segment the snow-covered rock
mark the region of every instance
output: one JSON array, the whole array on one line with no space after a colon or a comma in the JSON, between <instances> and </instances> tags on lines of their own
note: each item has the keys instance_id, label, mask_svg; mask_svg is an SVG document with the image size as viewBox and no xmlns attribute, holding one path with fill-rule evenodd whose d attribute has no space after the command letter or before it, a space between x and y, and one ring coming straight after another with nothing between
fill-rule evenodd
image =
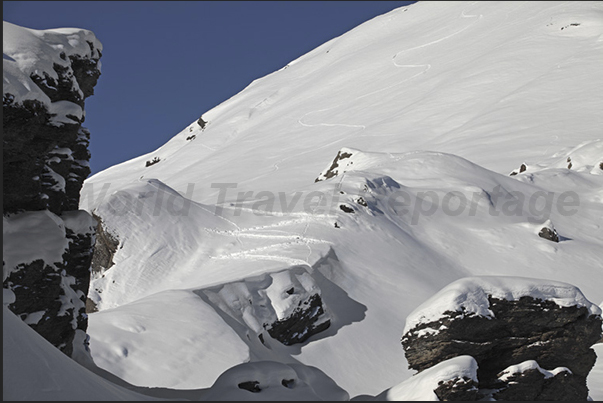
<instances>
[{"instance_id":1,"label":"snow-covered rock","mask_svg":"<svg viewBox=\"0 0 603 403\"><path fill-rule=\"evenodd\" d=\"M267 361L240 364L226 371L217 379L210 389L201 394L202 400L217 401L274 401L302 400L309 401L321 400L332 401L344 401L349 400L349 394L318 369L294 363L289 364Z\"/></svg>"},{"instance_id":2,"label":"snow-covered rock","mask_svg":"<svg viewBox=\"0 0 603 403\"><path fill-rule=\"evenodd\" d=\"M90 134L81 124L84 120L84 100L91 95L100 75L100 61L102 45L89 30L71 28L44 30L33 30L3 21L3 80L4 194L4 213L11 212L48 209L59 215L63 210L77 210L79 201L79 193L83 182L90 172L88 163L90 156L87 148Z\"/></svg>"},{"instance_id":3,"label":"snow-covered rock","mask_svg":"<svg viewBox=\"0 0 603 403\"><path fill-rule=\"evenodd\" d=\"M294 267L287 270L268 274L254 278L249 278L242 282L229 283L216 287L195 291L200 295L204 296L217 310L229 315L248 328L249 333L258 338L264 344L268 335L286 345L290 345L303 342L313 335L327 329L330 325L330 319L328 307L322 301L320 288L308 270L304 267Z\"/></svg>"},{"instance_id":4,"label":"snow-covered rock","mask_svg":"<svg viewBox=\"0 0 603 403\"><path fill-rule=\"evenodd\" d=\"M90 31L72 28L45 30L33 30L3 21L3 216L4 287L14 291L15 299L8 307L48 340L68 355L72 354L75 334L86 330L87 322L85 304L90 278L89 270L96 224L89 213L78 209L81 186L90 172L88 144L90 133L83 127L85 98L91 96L100 74L101 44ZM78 348L86 349L84 339L78 342Z\"/></svg>"},{"instance_id":5,"label":"snow-covered rock","mask_svg":"<svg viewBox=\"0 0 603 403\"><path fill-rule=\"evenodd\" d=\"M493 396L496 400L511 401L534 401L571 400L584 400L584 394L572 381L571 371L567 368L563 367L559 367L549 371L540 367L536 361L532 360L528 360L503 370L499 375L499 379L504 386L494 393Z\"/></svg>"},{"instance_id":6,"label":"snow-covered rock","mask_svg":"<svg viewBox=\"0 0 603 403\"><path fill-rule=\"evenodd\" d=\"M537 397L552 397L585 400L588 396L586 379L597 358L591 346L601 338L601 308L587 300L579 289L569 284L539 279L497 276L463 278L451 284L440 291L409 315L402 340L403 347L410 367L421 372L443 361L459 355L470 355L478 362L479 389L498 389L502 400L533 400ZM538 365L548 368L566 368L565 374L557 376L561 369L551 373L540 371ZM543 379L539 387L534 386L533 374ZM529 370L534 370L532 375L512 376L517 373L524 373ZM531 389L530 394L521 393Z\"/></svg>"},{"instance_id":7,"label":"snow-covered rock","mask_svg":"<svg viewBox=\"0 0 603 403\"><path fill-rule=\"evenodd\" d=\"M446 400L467 401L477 400L478 390L477 363L473 357L464 355L452 358L439 363L386 390L376 397L375 400L399 401L442 401Z\"/></svg>"}]
</instances>

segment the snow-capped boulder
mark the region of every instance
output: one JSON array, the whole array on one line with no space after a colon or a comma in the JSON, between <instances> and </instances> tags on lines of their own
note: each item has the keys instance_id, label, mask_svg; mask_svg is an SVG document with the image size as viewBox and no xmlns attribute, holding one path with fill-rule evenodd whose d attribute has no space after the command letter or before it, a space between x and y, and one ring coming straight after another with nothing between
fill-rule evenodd
<instances>
[{"instance_id":1,"label":"snow-capped boulder","mask_svg":"<svg viewBox=\"0 0 603 403\"><path fill-rule=\"evenodd\" d=\"M557 243L559 242L559 237L556 230L548 227L543 227L538 234L540 237Z\"/></svg>"},{"instance_id":2,"label":"snow-capped boulder","mask_svg":"<svg viewBox=\"0 0 603 403\"><path fill-rule=\"evenodd\" d=\"M540 367L535 360L529 360L519 364L511 366L498 375L499 380L506 385L492 395L496 400L515 401L519 400L528 401L548 401L557 400L561 397L565 400L577 400L584 399L583 391L577 388L572 376L572 372L567 368L563 367L559 367L549 371Z\"/></svg>"},{"instance_id":3,"label":"snow-capped boulder","mask_svg":"<svg viewBox=\"0 0 603 403\"><path fill-rule=\"evenodd\" d=\"M472 401L477 400L478 392L477 363L473 357L465 355L452 358L441 362L417 374L395 386L386 390L377 396L373 400L402 401Z\"/></svg>"},{"instance_id":4,"label":"snow-capped boulder","mask_svg":"<svg viewBox=\"0 0 603 403\"><path fill-rule=\"evenodd\" d=\"M304 342L310 337L327 329L330 325L330 317L327 308L321 298L321 291L315 280L305 267L293 267L286 270L246 279L241 281L197 291L198 295L206 298L216 309L225 313L234 318L247 328L247 334L253 334L263 343L267 342L265 332L272 338L285 345L290 345Z\"/></svg>"},{"instance_id":5,"label":"snow-capped boulder","mask_svg":"<svg viewBox=\"0 0 603 403\"><path fill-rule=\"evenodd\" d=\"M14 292L16 300L7 306L39 333L68 355L72 355L74 338L77 331L86 331L85 301L90 279L90 269L96 223L88 213L78 209L82 183L90 173L88 145L90 134L82 125L85 117L84 100L91 95L100 75L101 44L90 31L75 28L34 30L3 22L3 146L4 286Z\"/></svg>"},{"instance_id":6,"label":"snow-capped boulder","mask_svg":"<svg viewBox=\"0 0 603 403\"><path fill-rule=\"evenodd\" d=\"M221 400L240 401L255 400L259 401L314 400L342 401L349 400L349 395L330 378L317 368L297 363L286 364L272 361L260 361L241 364L229 369L219 376L212 387L200 393L201 400Z\"/></svg>"},{"instance_id":7,"label":"snow-capped boulder","mask_svg":"<svg viewBox=\"0 0 603 403\"><path fill-rule=\"evenodd\" d=\"M553 281L516 277L490 276L464 278L450 284L420 306L408 316L402 341L409 367L420 372L441 362L460 355L470 355L476 359L478 366L479 389L505 389L510 382L510 377L500 377L510 371L509 367L532 360L544 368L568 368L567 374L548 378L539 394L549 396L553 387L568 390L566 397L585 400L588 396L586 377L596 361L596 355L590 347L601 338L601 308L587 300L579 289L569 284ZM513 377L512 382L521 382L522 377ZM530 396L519 396L523 400L531 400ZM563 382L564 388L560 387L556 382Z\"/></svg>"},{"instance_id":8,"label":"snow-capped boulder","mask_svg":"<svg viewBox=\"0 0 603 403\"><path fill-rule=\"evenodd\" d=\"M520 170L515 170L510 173L510 176L514 176L518 174L519 173L525 172L527 169L527 167L525 163L522 163L519 169Z\"/></svg>"},{"instance_id":9,"label":"snow-capped boulder","mask_svg":"<svg viewBox=\"0 0 603 403\"><path fill-rule=\"evenodd\" d=\"M558 233L551 221L552 220L546 220L542 225L538 233L538 236L544 239L557 243L561 240Z\"/></svg>"}]
</instances>

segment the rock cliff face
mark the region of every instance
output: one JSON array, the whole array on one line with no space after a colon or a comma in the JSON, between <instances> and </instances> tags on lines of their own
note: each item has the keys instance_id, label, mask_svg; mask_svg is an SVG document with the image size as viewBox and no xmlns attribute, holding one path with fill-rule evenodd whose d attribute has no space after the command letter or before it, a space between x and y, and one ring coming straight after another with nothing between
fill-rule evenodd
<instances>
[{"instance_id":1,"label":"rock cliff face","mask_svg":"<svg viewBox=\"0 0 603 403\"><path fill-rule=\"evenodd\" d=\"M15 293L15 300L8 307L39 333L69 356L73 351L73 341L77 331L86 331L85 299L88 291L96 221L86 212L78 209L80 193L83 182L90 173L88 148L90 133L84 126L84 100L91 95L100 75L101 44L90 31L78 29L33 30L3 22L4 47L3 76L3 159L4 181L3 207L4 225L4 287Z\"/></svg>"},{"instance_id":2,"label":"rock cliff face","mask_svg":"<svg viewBox=\"0 0 603 403\"><path fill-rule=\"evenodd\" d=\"M478 364L477 376L482 397L488 395L497 400L585 400L589 397L585 379L596 361L596 354L590 347L601 338L601 315L597 307L581 300L579 290L572 291L569 285L561 286L557 284L520 285L514 290L508 287L498 293L490 284L478 283L471 293L466 288L456 296L456 306L437 300L437 294L430 302L411 315L414 319L401 340L410 367L420 372L452 357L467 355L474 357ZM440 291L446 298L455 294L454 282L453 287ZM481 301L483 314L472 308L476 301ZM553 295L560 287L564 287L560 295ZM441 311L440 315L433 315L438 307ZM538 289L550 291L547 296ZM484 289L477 291L482 284Z\"/></svg>"}]
</instances>

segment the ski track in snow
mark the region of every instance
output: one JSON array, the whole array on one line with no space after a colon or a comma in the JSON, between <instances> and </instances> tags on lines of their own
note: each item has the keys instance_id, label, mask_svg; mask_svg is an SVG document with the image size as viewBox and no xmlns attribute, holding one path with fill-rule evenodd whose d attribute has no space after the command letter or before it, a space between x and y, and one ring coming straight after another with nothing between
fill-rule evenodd
<instances>
[{"instance_id":1,"label":"ski track in snow","mask_svg":"<svg viewBox=\"0 0 603 403\"><path fill-rule=\"evenodd\" d=\"M273 215L284 217L300 217L293 219L286 219L272 224L245 228L241 228L237 226L237 230L221 230L205 228L207 232L219 235L235 237L242 247L241 238L261 239L277 241L274 243L260 247L245 249L240 251L209 257L212 259L234 259L267 260L284 262L289 265L297 265L310 266L309 260L313 251L311 245L321 244L332 245L331 241L306 236L308 230L311 223L316 221L323 222L325 218L334 218L334 216L313 214L314 213L291 212L293 213L278 213ZM259 254L256 252L265 252L272 249L280 249L294 247L298 245L308 248L308 254L304 260L289 257L278 254ZM285 235L260 233L272 229L305 223L302 234L283 230L277 230ZM252 209L243 208L241 211L256 213L256 211Z\"/></svg>"},{"instance_id":2,"label":"ski track in snow","mask_svg":"<svg viewBox=\"0 0 603 403\"><path fill-rule=\"evenodd\" d=\"M308 217L317 217L313 214L301 213L289 213L289 216L298 216L305 217L300 220L287 220L272 225L242 229L238 228L234 231L222 231L206 230L223 235L234 236L242 246L240 238L244 237L251 238L260 238L278 240L291 240L288 242L281 242L270 245L212 257L216 259L244 259L281 261L293 265L309 265L309 260L313 252L311 244L332 244L329 241L306 237L311 221ZM392 63L397 68L422 68L422 71L391 85L355 98L352 102L374 95L400 85L426 73L432 68L431 64L398 64L395 59L405 53L441 42L457 35L472 27L481 19L483 15L466 14L463 9L460 18L477 18L473 23L457 31L436 40L411 48L400 51L392 57ZM291 258L279 255L254 254L276 248L289 247L303 243L308 249L308 254L304 260ZM251 231L256 231L268 228L306 222L302 234L284 235L273 235L248 233ZM329 127L342 127L366 129L365 125L337 123L326 123L308 124L303 122L304 118L311 114L335 109L344 106L340 104L333 107L308 112L298 119L298 123L305 127L314 127L318 126ZM273 173L279 169L279 164L293 157L282 158L273 164ZM338 139L318 148L328 147L344 139ZM253 212L253 209L242 208L240 211ZM273 213L273 215L285 215L282 213ZM402 157L394 157L395 161ZM323 217L334 218L329 216L321 216ZM302 154L296 154L296 158Z\"/></svg>"},{"instance_id":3,"label":"ski track in snow","mask_svg":"<svg viewBox=\"0 0 603 403\"><path fill-rule=\"evenodd\" d=\"M355 102L359 100L387 90L400 85L426 73L432 67L431 64L397 64L395 60L399 56L404 53L429 46L451 38L472 27L480 20L484 17L482 14L477 15L473 14L466 14L464 9L459 17L464 18L477 18L473 23L453 33L433 41L418 46L403 50L395 54L392 58L392 62L395 67L402 68L417 68L424 67L422 71L391 85L369 93L359 96L350 102ZM318 113L335 109L343 106L343 103L332 107L308 112L298 119L298 123L305 127L315 127L319 126L330 127L344 127L366 129L366 125L337 123L324 123L309 124L302 121L307 115Z\"/></svg>"},{"instance_id":4,"label":"ski track in snow","mask_svg":"<svg viewBox=\"0 0 603 403\"><path fill-rule=\"evenodd\" d=\"M294 154L294 155L284 158L276 162L273 166L273 170L249 179L239 182L239 186L246 183L255 181L259 179L275 172L279 169L278 165L287 160L294 158L298 158L303 155L311 153L315 153L316 151L333 145L346 140L345 138L338 138L338 139L318 147L313 148L303 152Z\"/></svg>"}]
</instances>

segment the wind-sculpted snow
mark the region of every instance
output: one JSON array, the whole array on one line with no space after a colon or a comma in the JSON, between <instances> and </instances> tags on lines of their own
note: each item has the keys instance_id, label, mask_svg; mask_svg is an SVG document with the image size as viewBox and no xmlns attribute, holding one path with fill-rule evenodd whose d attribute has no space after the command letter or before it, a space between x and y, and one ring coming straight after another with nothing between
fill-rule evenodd
<instances>
[{"instance_id":1,"label":"wind-sculpted snow","mask_svg":"<svg viewBox=\"0 0 603 403\"><path fill-rule=\"evenodd\" d=\"M603 124L603 81L600 64L603 7L595 2L421 2L384 14L319 47L277 71L250 84L245 90L203 114L204 128L194 121L157 150L100 172L86 181L80 207L96 214L120 243L113 256L114 265L94 277L89 297L100 311L90 314L91 328L144 299L150 306L175 290L191 292L216 315L202 317L183 307L177 317L194 319L198 326L232 330L241 342L231 351L204 359L204 377L188 378L192 364L169 367L170 377L187 379L187 387L209 387L227 363L250 361L298 362L318 368L351 395L376 395L411 377L399 339L408 314L446 285L463 277L499 275L548 279L575 285L588 300L603 301L603 233L601 128ZM264 345L257 334L267 320L295 311L284 299L259 297L279 273L297 274L308 273L318 287L331 325L301 343L285 346L264 332ZM151 386L157 374L135 374L136 366L150 367L153 362L134 355L105 362L105 368ZM110 349L92 330L91 353ZM208 338L190 346L196 355L213 347ZM452 380L441 392L449 393L457 381ZM137 335L141 343L151 339L143 332ZM166 338L164 348L178 348ZM541 237L544 228L556 236ZM250 294L252 305L243 304Z\"/></svg>"},{"instance_id":2,"label":"wind-sculpted snow","mask_svg":"<svg viewBox=\"0 0 603 403\"><path fill-rule=\"evenodd\" d=\"M88 400L92 397L99 400L158 400L119 387L85 369L58 350L30 328L4 306L3 311L3 379L4 383L3 392L3 400L7 401L28 400Z\"/></svg>"},{"instance_id":3,"label":"wind-sculpted snow","mask_svg":"<svg viewBox=\"0 0 603 403\"><path fill-rule=\"evenodd\" d=\"M245 279L245 281L226 284L216 289L208 289L198 291L200 295L208 300L219 310L234 318L242 325L248 328L246 337L257 337L264 344L267 338L271 337L286 345L302 343L310 337L327 329L331 325L330 308L322 302L321 291L312 274L303 267L294 267L285 271L273 273L257 278Z\"/></svg>"},{"instance_id":4,"label":"wind-sculpted snow","mask_svg":"<svg viewBox=\"0 0 603 403\"><path fill-rule=\"evenodd\" d=\"M249 359L249 352L245 344L208 304L191 292L171 290L156 294L116 308L104 310L93 314L89 326L91 337L91 351L96 365L109 370L129 383L139 386L168 387L178 389L189 389L211 386L217 376L231 367ZM187 367L186 372L181 372L181 367Z\"/></svg>"},{"instance_id":5,"label":"wind-sculpted snow","mask_svg":"<svg viewBox=\"0 0 603 403\"><path fill-rule=\"evenodd\" d=\"M533 172L533 181L517 180L522 177L495 173L456 156L433 152L389 153L370 153L348 148L338 154L351 154L340 162L341 170L329 179L313 183L297 194L252 194L239 199L236 184L221 184L222 202L215 206L196 203L156 180L139 181L113 194L94 211L124 246L116 251L114 265L94 279L92 297L101 311L90 315L92 333L91 348L94 357L96 344L101 352L111 344L95 336L97 315L111 318L114 306L125 310L139 298L152 298L157 292L193 288L236 332L252 356L275 360L262 341L275 348L263 326L274 322L279 311L291 310L265 294L271 277L292 266L315 277L317 263L332 250L336 257L320 272L329 279L329 293L318 282L328 315L336 318L344 312L342 302L328 302L335 289L367 308L367 315L358 315L343 327L336 321L295 350L304 363L319 367L343 387L351 387L336 367L349 364L361 357L380 366L387 362L399 373L405 373L403 357L391 358L391 352L401 348L390 344L390 338L398 339L405 319L400 316L416 306L415 300L427 298L451 281L473 274L504 274L524 276L528 268L532 276L551 277L574 284L577 277L595 279L600 255L589 247L590 241L601 242L595 229L576 232L572 223L594 220L594 203L573 203L602 177L585 171L570 174L589 179L565 195L531 184L557 167ZM151 361L130 355L101 365L150 387L153 377L142 378L129 367L137 361L151 366ZM554 225L562 240L556 246L538 236L541 227ZM377 338L370 350L349 355L345 350ZM190 387L206 387L220 371L210 371L204 380L191 380ZM579 284L586 296L599 292L596 280ZM205 350L209 344L197 343L191 349ZM353 215L339 209L342 204L354 209ZM286 363L292 353L275 355ZM553 179L548 185L561 189ZM468 252L466 245L479 245ZM390 325L391 318L400 318Z\"/></svg>"},{"instance_id":6,"label":"wind-sculpted snow","mask_svg":"<svg viewBox=\"0 0 603 403\"><path fill-rule=\"evenodd\" d=\"M294 400L316 400L339 401L349 400L349 395L334 382L318 369L297 364L288 364L275 362L263 361L252 363L242 364L227 371L220 376L208 392L202 395L204 400L217 401L232 401L255 400L264 401L275 400L279 401Z\"/></svg>"}]
</instances>

